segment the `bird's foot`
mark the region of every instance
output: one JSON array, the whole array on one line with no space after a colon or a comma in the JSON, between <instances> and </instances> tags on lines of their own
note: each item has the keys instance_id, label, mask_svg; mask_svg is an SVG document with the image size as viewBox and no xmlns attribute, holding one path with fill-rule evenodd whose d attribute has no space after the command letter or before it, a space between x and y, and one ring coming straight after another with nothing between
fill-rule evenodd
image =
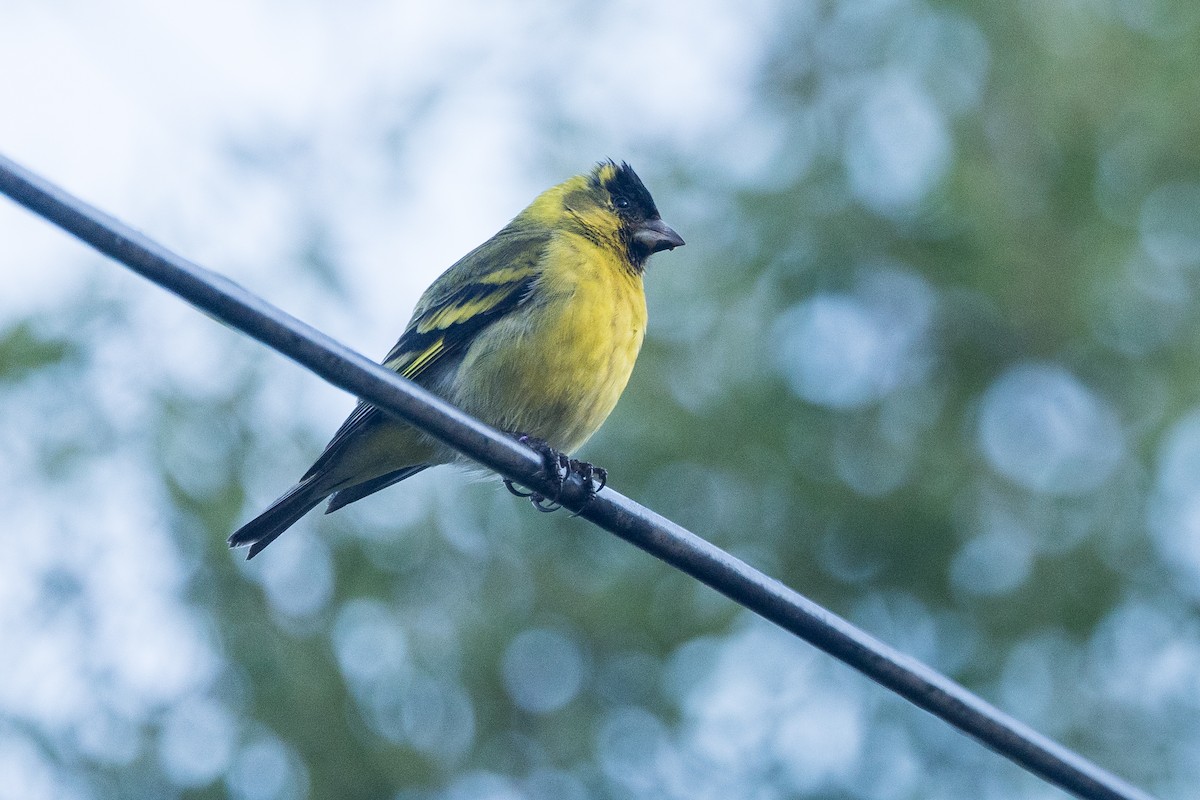
<instances>
[{"instance_id":1,"label":"bird's foot","mask_svg":"<svg viewBox=\"0 0 1200 800\"><path fill-rule=\"evenodd\" d=\"M589 463L569 458L541 439L524 434L517 434L517 440L529 447L542 456L544 471L557 486L552 497L548 497L540 493L518 489L509 478L502 480L509 492L519 497L527 497L538 511L549 513L557 510L562 507L558 501L567 478L573 474L580 476L588 494L588 501L607 484L607 471Z\"/></svg>"},{"instance_id":2,"label":"bird's foot","mask_svg":"<svg viewBox=\"0 0 1200 800\"><path fill-rule=\"evenodd\" d=\"M543 458L543 470L556 487L553 497L548 497L537 492L527 492L516 488L510 479L505 478L503 482L507 489L516 496L529 498L534 507L541 512L548 513L558 510L561 506L557 501L566 478L569 474L570 462L567 456L552 447L542 439L525 434L516 434L517 441L529 447Z\"/></svg>"},{"instance_id":3,"label":"bird's foot","mask_svg":"<svg viewBox=\"0 0 1200 800\"><path fill-rule=\"evenodd\" d=\"M580 477L584 485L587 496L581 509L570 516L577 517L597 493L606 486L608 478L607 470L587 462L571 459L568 463L569 474L575 474Z\"/></svg>"}]
</instances>

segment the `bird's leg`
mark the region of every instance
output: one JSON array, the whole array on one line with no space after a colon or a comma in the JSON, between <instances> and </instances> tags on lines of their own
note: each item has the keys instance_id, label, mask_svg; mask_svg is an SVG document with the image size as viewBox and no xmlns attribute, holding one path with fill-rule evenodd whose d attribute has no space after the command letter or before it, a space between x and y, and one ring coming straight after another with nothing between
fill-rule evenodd
<instances>
[{"instance_id":1,"label":"bird's leg","mask_svg":"<svg viewBox=\"0 0 1200 800\"><path fill-rule=\"evenodd\" d=\"M520 497L528 497L533 505L540 511L550 513L562 507L556 502L566 478L570 474L571 462L567 456L556 450L543 440L526 434L516 434L517 441L529 447L539 454L543 460L543 468L548 477L557 484L553 498L548 498L536 492L527 492L517 489L508 478L503 479L504 484L511 493Z\"/></svg>"},{"instance_id":2,"label":"bird's leg","mask_svg":"<svg viewBox=\"0 0 1200 800\"><path fill-rule=\"evenodd\" d=\"M532 497L535 493L533 492L528 492L517 489L511 479L502 477L502 481L508 491L517 497L526 498ZM510 433L519 443L525 444L529 444L530 438L527 434L519 433Z\"/></svg>"}]
</instances>

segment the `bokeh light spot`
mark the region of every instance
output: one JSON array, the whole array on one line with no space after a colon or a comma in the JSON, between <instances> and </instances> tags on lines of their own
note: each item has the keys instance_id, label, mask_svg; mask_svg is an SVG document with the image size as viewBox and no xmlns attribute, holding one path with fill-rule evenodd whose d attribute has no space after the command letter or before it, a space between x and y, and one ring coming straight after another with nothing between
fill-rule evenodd
<instances>
[{"instance_id":1,"label":"bokeh light spot","mask_svg":"<svg viewBox=\"0 0 1200 800\"><path fill-rule=\"evenodd\" d=\"M921 86L906 76L896 75L873 86L850 125L845 146L845 159L851 187L856 197L872 210L887 215L907 211L924 199L948 170L951 153L951 141L943 114Z\"/></svg>"},{"instance_id":2,"label":"bokeh light spot","mask_svg":"<svg viewBox=\"0 0 1200 800\"><path fill-rule=\"evenodd\" d=\"M775 364L795 393L809 402L839 410L856 409L877 401L899 386L920 376L928 366L927 339L936 296L924 279L903 269L887 265L864 268L852 293L827 293L814 295L780 314L772 329Z\"/></svg>"},{"instance_id":3,"label":"bokeh light spot","mask_svg":"<svg viewBox=\"0 0 1200 800\"><path fill-rule=\"evenodd\" d=\"M1200 410L1194 410L1169 429L1163 439L1157 461L1154 486L1147 507L1147 524L1157 551L1170 570L1182 579L1193 597L1200 597Z\"/></svg>"},{"instance_id":4,"label":"bokeh light spot","mask_svg":"<svg viewBox=\"0 0 1200 800\"><path fill-rule=\"evenodd\" d=\"M459 759L470 747L475 737L475 716L473 704L467 692L456 682L418 675L405 688L400 699L400 719L407 742L420 751L450 762Z\"/></svg>"},{"instance_id":5,"label":"bokeh light spot","mask_svg":"<svg viewBox=\"0 0 1200 800\"><path fill-rule=\"evenodd\" d=\"M381 680L398 680L408 665L406 637L393 611L381 602L371 599L357 598L344 603L335 617L331 638L336 658L344 676L356 688L367 686Z\"/></svg>"},{"instance_id":6,"label":"bokeh light spot","mask_svg":"<svg viewBox=\"0 0 1200 800\"><path fill-rule=\"evenodd\" d=\"M584 660L579 644L573 636L558 630L535 629L524 631L517 635L505 650L502 666L505 687L514 703L524 710L536 713L547 713L563 707L578 695L584 676Z\"/></svg>"},{"instance_id":7,"label":"bokeh light spot","mask_svg":"<svg viewBox=\"0 0 1200 800\"><path fill-rule=\"evenodd\" d=\"M331 598L334 588L334 574L328 545L303 529L290 531L272 544L269 558L261 558L252 563L262 565L249 573L260 581L273 608L288 617L307 617L323 609Z\"/></svg>"},{"instance_id":8,"label":"bokeh light spot","mask_svg":"<svg viewBox=\"0 0 1200 800\"><path fill-rule=\"evenodd\" d=\"M88 796L62 779L57 770L30 740L24 737L0 728L0 800L83 800Z\"/></svg>"},{"instance_id":9,"label":"bokeh light spot","mask_svg":"<svg viewBox=\"0 0 1200 800\"><path fill-rule=\"evenodd\" d=\"M819 295L808 300L781 316L777 326L778 344L778 359L792 388L801 397L813 403L839 409L859 407L873 401L879 395L879 371L886 356L885 333L859 302L844 295Z\"/></svg>"},{"instance_id":10,"label":"bokeh light spot","mask_svg":"<svg viewBox=\"0 0 1200 800\"><path fill-rule=\"evenodd\" d=\"M661 750L668 745L667 731L662 722L646 710L635 707L623 707L610 712L601 724L597 740L597 758L601 769L608 779L628 792L647 792L656 785L656 764Z\"/></svg>"},{"instance_id":11,"label":"bokeh light spot","mask_svg":"<svg viewBox=\"0 0 1200 800\"><path fill-rule=\"evenodd\" d=\"M452 780L442 795L443 800L528 800L514 781L506 776L492 772L477 771L464 774Z\"/></svg>"},{"instance_id":12,"label":"bokeh light spot","mask_svg":"<svg viewBox=\"0 0 1200 800\"><path fill-rule=\"evenodd\" d=\"M951 582L956 589L967 594L985 596L1000 595L1013 591L1026 581L1031 571L1033 562L1033 549L1031 539L1020 531L1012 528L990 530L967 541L955 556L951 565Z\"/></svg>"},{"instance_id":13,"label":"bokeh light spot","mask_svg":"<svg viewBox=\"0 0 1200 800\"><path fill-rule=\"evenodd\" d=\"M164 722L160 735L158 753L164 770L174 784L182 788L198 788L208 785L222 775L229 765L236 745L237 729L234 719L228 710L207 698L197 697L185 700L170 710Z\"/></svg>"},{"instance_id":14,"label":"bokeh light spot","mask_svg":"<svg viewBox=\"0 0 1200 800\"><path fill-rule=\"evenodd\" d=\"M1200 182L1178 182L1163 185L1156 189L1143 201L1139 229L1143 247L1150 256L1163 266L1174 267L1194 267L1200 265Z\"/></svg>"},{"instance_id":15,"label":"bokeh light spot","mask_svg":"<svg viewBox=\"0 0 1200 800\"><path fill-rule=\"evenodd\" d=\"M988 388L982 400L977 431L979 447L993 469L1015 483L1029 490L1054 495L1077 495L1096 489L1108 478L1125 453L1124 435L1114 410L1103 398L1085 386L1064 369L1051 364L1028 363L1009 369Z\"/></svg>"},{"instance_id":16,"label":"bokeh light spot","mask_svg":"<svg viewBox=\"0 0 1200 800\"><path fill-rule=\"evenodd\" d=\"M273 736L262 736L248 743L238 754L227 776L227 784L232 795L239 800L280 800L305 796L306 781L303 771L294 752L285 744Z\"/></svg>"}]
</instances>

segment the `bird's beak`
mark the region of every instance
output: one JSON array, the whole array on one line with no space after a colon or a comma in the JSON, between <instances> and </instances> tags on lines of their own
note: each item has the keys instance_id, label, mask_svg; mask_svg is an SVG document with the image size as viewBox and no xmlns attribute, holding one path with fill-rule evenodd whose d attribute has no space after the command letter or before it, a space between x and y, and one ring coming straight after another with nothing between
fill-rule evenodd
<instances>
[{"instance_id":1,"label":"bird's beak","mask_svg":"<svg viewBox=\"0 0 1200 800\"><path fill-rule=\"evenodd\" d=\"M665 250L672 250L685 244L684 240L671 228L660 219L656 217L642 223L633 234L632 238L637 247L642 250L648 255Z\"/></svg>"}]
</instances>

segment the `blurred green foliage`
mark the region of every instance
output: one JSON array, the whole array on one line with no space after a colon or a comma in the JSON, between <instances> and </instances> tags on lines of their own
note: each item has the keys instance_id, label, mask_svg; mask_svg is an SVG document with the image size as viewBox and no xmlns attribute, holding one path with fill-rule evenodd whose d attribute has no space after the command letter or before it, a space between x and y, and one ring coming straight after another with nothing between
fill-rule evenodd
<instances>
[{"instance_id":1,"label":"blurred green foliage","mask_svg":"<svg viewBox=\"0 0 1200 800\"><path fill-rule=\"evenodd\" d=\"M39 333L31 321L20 321L0 332L0 377L9 382L16 382L34 372L76 360L80 350L71 339L45 336Z\"/></svg>"}]
</instances>

